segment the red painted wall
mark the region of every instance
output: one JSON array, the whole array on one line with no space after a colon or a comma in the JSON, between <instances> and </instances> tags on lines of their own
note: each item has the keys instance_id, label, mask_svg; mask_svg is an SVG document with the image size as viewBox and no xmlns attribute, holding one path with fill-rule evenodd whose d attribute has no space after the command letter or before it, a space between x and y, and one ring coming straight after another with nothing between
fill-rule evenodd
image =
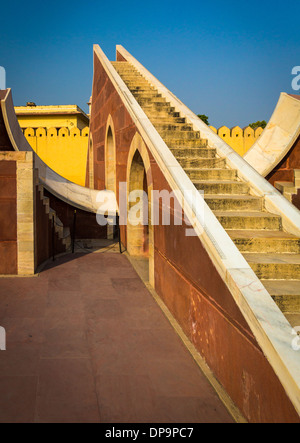
<instances>
[{"instance_id":1,"label":"red painted wall","mask_svg":"<svg viewBox=\"0 0 300 443\"><path fill-rule=\"evenodd\" d=\"M197 237L185 237L185 226L172 226L155 226L154 231L155 255L155 289L178 321L188 336L247 419L253 422L299 422L299 417L284 391L276 375L264 356L233 298ZM95 187L103 190L105 181L104 150L106 123L110 113L113 119L116 137L117 182L126 180L127 157L132 139L137 131L126 109L95 55L91 123L90 127L94 143L94 157ZM162 173L149 152L153 182L153 189L161 190L169 187ZM123 242L126 246L126 230L123 226L121 233Z\"/></svg>"},{"instance_id":2,"label":"red painted wall","mask_svg":"<svg viewBox=\"0 0 300 443\"><path fill-rule=\"evenodd\" d=\"M16 169L16 161L0 161L0 258L1 256L0 265L0 274L12 275L17 273L18 266L17 263L17 202Z\"/></svg>"},{"instance_id":3,"label":"red painted wall","mask_svg":"<svg viewBox=\"0 0 300 443\"><path fill-rule=\"evenodd\" d=\"M283 181L294 182L294 169L300 169L300 137L298 137L292 148L284 158L271 173L267 176L267 180L274 186L275 181Z\"/></svg>"}]
</instances>

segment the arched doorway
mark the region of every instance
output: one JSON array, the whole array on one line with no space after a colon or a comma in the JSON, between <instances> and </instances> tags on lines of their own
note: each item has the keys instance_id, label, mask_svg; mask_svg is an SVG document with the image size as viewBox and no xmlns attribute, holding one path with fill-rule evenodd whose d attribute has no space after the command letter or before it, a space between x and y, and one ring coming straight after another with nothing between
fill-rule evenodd
<instances>
[{"instance_id":1,"label":"arched doorway","mask_svg":"<svg viewBox=\"0 0 300 443\"><path fill-rule=\"evenodd\" d=\"M108 118L106 131L105 152L105 185L106 189L110 190L116 193L116 156L115 137L113 121L110 115Z\"/></svg>"},{"instance_id":2,"label":"arched doorway","mask_svg":"<svg viewBox=\"0 0 300 443\"><path fill-rule=\"evenodd\" d=\"M113 121L111 116L109 116L107 122L106 132L105 147L105 189L112 191L117 195L116 190L116 154L115 137ZM107 238L111 239L115 238L117 234L117 230L115 226L108 224L107 227Z\"/></svg>"},{"instance_id":3,"label":"arched doorway","mask_svg":"<svg viewBox=\"0 0 300 443\"><path fill-rule=\"evenodd\" d=\"M137 259L140 268L143 267L142 272L144 277L154 287L154 234L151 222L151 192L153 188L150 161L147 149L140 135L137 132L133 139L129 153L127 171L127 190L128 194L127 203L127 211L128 215L127 222L127 249L129 254Z\"/></svg>"}]
</instances>

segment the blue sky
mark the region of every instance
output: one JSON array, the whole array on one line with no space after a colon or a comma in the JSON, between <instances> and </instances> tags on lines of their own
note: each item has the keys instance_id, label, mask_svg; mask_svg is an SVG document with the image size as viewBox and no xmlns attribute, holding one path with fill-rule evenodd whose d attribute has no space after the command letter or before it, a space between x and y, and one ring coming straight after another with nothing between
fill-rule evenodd
<instances>
[{"instance_id":1,"label":"blue sky","mask_svg":"<svg viewBox=\"0 0 300 443\"><path fill-rule=\"evenodd\" d=\"M291 86L291 73L293 66L300 65L300 35L299 28L300 0L242 2L227 0L178 2L174 1L87 1L59 2L55 1L7 2L1 5L1 26L0 65L6 68L7 86L12 88L15 105L24 105L28 101L35 101L38 105L57 104L77 104L87 112L86 103L91 95L92 79L92 48L94 43L98 43L111 61L115 59L115 44L121 44L188 106L195 112L208 115L211 124L218 127L224 124L230 127L236 125L244 126L253 121L269 119L281 91L293 93Z\"/></svg>"}]
</instances>

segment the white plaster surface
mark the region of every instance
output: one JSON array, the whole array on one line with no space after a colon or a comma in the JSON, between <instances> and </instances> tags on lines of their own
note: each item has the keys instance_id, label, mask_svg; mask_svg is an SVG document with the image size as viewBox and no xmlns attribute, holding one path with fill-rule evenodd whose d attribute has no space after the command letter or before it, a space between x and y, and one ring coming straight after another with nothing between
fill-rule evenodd
<instances>
[{"instance_id":1,"label":"white plaster surface","mask_svg":"<svg viewBox=\"0 0 300 443\"><path fill-rule=\"evenodd\" d=\"M258 172L265 177L272 171L290 150L300 134L300 101L290 95L285 93L281 93L276 107L272 116L265 129L259 138L244 156L244 159Z\"/></svg>"}]
</instances>

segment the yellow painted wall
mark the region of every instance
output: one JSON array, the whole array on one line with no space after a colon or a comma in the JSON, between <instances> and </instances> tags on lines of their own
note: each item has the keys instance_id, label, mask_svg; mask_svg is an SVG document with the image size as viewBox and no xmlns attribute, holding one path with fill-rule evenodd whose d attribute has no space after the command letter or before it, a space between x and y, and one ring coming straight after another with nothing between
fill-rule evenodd
<instances>
[{"instance_id":1,"label":"yellow painted wall","mask_svg":"<svg viewBox=\"0 0 300 443\"><path fill-rule=\"evenodd\" d=\"M47 129L54 127L59 128L66 127L70 129L76 127L83 130L89 123L88 116L76 105L59 105L55 106L18 106L14 108L20 125L22 129L43 127Z\"/></svg>"},{"instance_id":2,"label":"yellow painted wall","mask_svg":"<svg viewBox=\"0 0 300 443\"><path fill-rule=\"evenodd\" d=\"M22 129L29 128L29 127L34 128L45 127L43 128L49 129L53 127L61 128L62 127L66 127L70 129L73 127L78 127L79 129L83 129L88 125L82 121L75 115L71 115L67 116L63 115L62 116L56 115L51 116L51 115L47 116L39 115L41 116L27 115L20 115L16 117L18 117L18 121Z\"/></svg>"},{"instance_id":3,"label":"yellow painted wall","mask_svg":"<svg viewBox=\"0 0 300 443\"><path fill-rule=\"evenodd\" d=\"M210 126L211 129L240 155L243 156L251 147L254 143L259 137L263 131L263 129L258 127L255 131L249 126L243 129L237 126L233 128L229 129L227 126L223 126L217 129L212 126Z\"/></svg>"},{"instance_id":4,"label":"yellow painted wall","mask_svg":"<svg viewBox=\"0 0 300 443\"><path fill-rule=\"evenodd\" d=\"M73 182L82 186L85 186L87 160L89 127L85 127L81 132L78 128L67 129L69 128L60 128L58 131L55 127L47 130L43 127L36 129L29 127L24 130L24 134L33 149L42 160L52 169L60 175Z\"/></svg>"}]
</instances>

